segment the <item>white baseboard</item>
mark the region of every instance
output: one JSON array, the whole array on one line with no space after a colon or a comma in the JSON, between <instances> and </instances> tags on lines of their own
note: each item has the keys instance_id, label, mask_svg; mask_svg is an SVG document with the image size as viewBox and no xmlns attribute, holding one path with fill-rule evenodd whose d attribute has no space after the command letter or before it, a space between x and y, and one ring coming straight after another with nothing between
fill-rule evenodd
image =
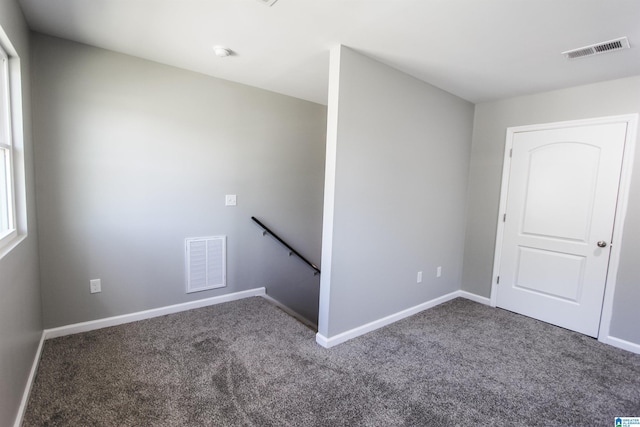
<instances>
[{"instance_id":1,"label":"white baseboard","mask_svg":"<svg viewBox=\"0 0 640 427\"><path fill-rule=\"evenodd\" d=\"M484 305L490 305L490 298L483 297L469 292L460 290L459 292L458 290L458 296Z\"/></svg>"},{"instance_id":2,"label":"white baseboard","mask_svg":"<svg viewBox=\"0 0 640 427\"><path fill-rule=\"evenodd\" d=\"M329 348L388 325L443 303L449 301L458 297L460 291L456 291L442 296L409 308L358 327L352 329L329 338L319 333L316 334L316 342L323 347Z\"/></svg>"},{"instance_id":3,"label":"white baseboard","mask_svg":"<svg viewBox=\"0 0 640 427\"><path fill-rule=\"evenodd\" d=\"M466 291L459 290L434 299L410 308L344 332L332 337L328 338L318 332L316 335L316 342L323 347L330 348L337 345L405 318L431 308L458 297L464 298L478 303L490 306L490 298L483 297ZM635 343L611 336L607 336L597 339L601 342L633 353L640 354L640 344Z\"/></svg>"},{"instance_id":4,"label":"white baseboard","mask_svg":"<svg viewBox=\"0 0 640 427\"><path fill-rule=\"evenodd\" d=\"M606 336L602 338L597 338L600 342L628 351L638 354L640 354L640 344L635 343L611 336ZM486 298L481 296L464 291L459 291L459 296L482 304L490 305L490 298Z\"/></svg>"},{"instance_id":5,"label":"white baseboard","mask_svg":"<svg viewBox=\"0 0 640 427\"><path fill-rule=\"evenodd\" d=\"M599 341L609 345L629 351L640 355L640 344L633 343L625 340L610 336L598 339Z\"/></svg>"},{"instance_id":6,"label":"white baseboard","mask_svg":"<svg viewBox=\"0 0 640 427\"><path fill-rule=\"evenodd\" d=\"M37 371L42 351L45 338L44 330L41 335L38 347L35 354L33 363L23 393L21 401L15 421L14 427L20 427L22 423L24 417L28 402L30 394Z\"/></svg>"},{"instance_id":7,"label":"white baseboard","mask_svg":"<svg viewBox=\"0 0 640 427\"><path fill-rule=\"evenodd\" d=\"M22 423L26 408L41 356L42 351L45 339L49 339L103 328L171 314L251 297L258 296L266 296L266 289L263 287L244 291L168 306L122 315L90 321L49 329L43 330L39 344L23 395L15 422L13 427L20 427Z\"/></svg>"},{"instance_id":8,"label":"white baseboard","mask_svg":"<svg viewBox=\"0 0 640 427\"><path fill-rule=\"evenodd\" d=\"M459 297L467 299L485 305L490 305L490 299L466 291L458 290L415 306L347 331L332 337L328 338L318 332L316 335L316 342L323 347L329 348L362 335L413 315Z\"/></svg>"},{"instance_id":9,"label":"white baseboard","mask_svg":"<svg viewBox=\"0 0 640 427\"><path fill-rule=\"evenodd\" d=\"M279 308L286 313L295 318L302 323L308 327L312 329L317 330L317 324L308 319L277 300L267 294L261 296Z\"/></svg>"},{"instance_id":10,"label":"white baseboard","mask_svg":"<svg viewBox=\"0 0 640 427\"><path fill-rule=\"evenodd\" d=\"M256 288L250 290L184 303L144 311L85 322L49 329L45 329L42 333L19 408L14 427L20 427L27 407L29 397L36 374L45 340L49 339L118 325L165 315L218 304L255 296L261 296L283 308L281 303L266 295L266 288ZM464 291L456 291L415 306L342 333L330 338L325 337L319 333L316 334L316 342L323 347L329 348L423 311L459 297L465 298L482 304L489 305L490 299ZM605 343L640 355L640 345L611 336L607 336L598 340ZM296 313L295 317L307 324L311 322Z\"/></svg>"},{"instance_id":11,"label":"white baseboard","mask_svg":"<svg viewBox=\"0 0 640 427\"><path fill-rule=\"evenodd\" d=\"M255 296L264 296L266 293L265 287L243 291L189 302L122 315L90 321L44 330L45 339L49 339L74 334L80 333L137 321L166 315L237 300Z\"/></svg>"}]
</instances>

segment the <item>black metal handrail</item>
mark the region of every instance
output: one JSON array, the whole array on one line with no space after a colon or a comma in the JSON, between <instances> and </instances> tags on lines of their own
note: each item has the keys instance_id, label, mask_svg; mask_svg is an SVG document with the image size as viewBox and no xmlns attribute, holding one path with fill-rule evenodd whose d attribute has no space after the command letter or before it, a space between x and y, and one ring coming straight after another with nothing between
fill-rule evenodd
<instances>
[{"instance_id":1,"label":"black metal handrail","mask_svg":"<svg viewBox=\"0 0 640 427\"><path fill-rule=\"evenodd\" d=\"M294 254L298 257L308 265L314 270L314 274L320 274L321 272L319 268L294 249L281 238L265 225L260 221L256 218L252 216L251 219L256 223L262 228L263 228L264 232L269 234L287 248L290 252L290 254Z\"/></svg>"}]
</instances>

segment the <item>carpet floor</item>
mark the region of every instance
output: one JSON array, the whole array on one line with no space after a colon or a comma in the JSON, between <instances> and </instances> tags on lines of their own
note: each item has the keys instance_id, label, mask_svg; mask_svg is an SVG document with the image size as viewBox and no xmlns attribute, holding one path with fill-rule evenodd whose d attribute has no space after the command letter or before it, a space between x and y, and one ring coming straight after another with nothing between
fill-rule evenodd
<instances>
[{"instance_id":1,"label":"carpet floor","mask_svg":"<svg viewBox=\"0 0 640 427\"><path fill-rule=\"evenodd\" d=\"M600 343L594 339L525 317L459 298L328 350L315 344L314 332L263 299L257 297L46 341L23 425L30 426L473 426L613 426L615 416L640 416L640 356Z\"/></svg>"}]
</instances>

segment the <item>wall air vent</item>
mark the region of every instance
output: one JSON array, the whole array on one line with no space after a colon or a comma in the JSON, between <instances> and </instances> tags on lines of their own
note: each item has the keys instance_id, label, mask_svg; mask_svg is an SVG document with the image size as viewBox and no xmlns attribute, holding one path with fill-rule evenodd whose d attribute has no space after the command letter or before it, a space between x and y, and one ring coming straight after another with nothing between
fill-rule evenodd
<instances>
[{"instance_id":1,"label":"wall air vent","mask_svg":"<svg viewBox=\"0 0 640 427\"><path fill-rule=\"evenodd\" d=\"M616 39L591 45L563 52L561 53L568 59L576 59L621 50L630 48L630 46L627 37L622 37L617 39Z\"/></svg>"},{"instance_id":2,"label":"wall air vent","mask_svg":"<svg viewBox=\"0 0 640 427\"><path fill-rule=\"evenodd\" d=\"M195 292L223 287L226 286L226 236L213 236L215 237L191 238L186 238L185 243L187 293Z\"/></svg>"}]
</instances>

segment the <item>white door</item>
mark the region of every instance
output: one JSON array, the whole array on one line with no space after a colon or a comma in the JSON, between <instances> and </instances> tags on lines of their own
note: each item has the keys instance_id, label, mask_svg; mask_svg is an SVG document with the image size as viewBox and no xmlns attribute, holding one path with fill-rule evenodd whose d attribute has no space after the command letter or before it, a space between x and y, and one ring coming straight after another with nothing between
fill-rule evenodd
<instances>
[{"instance_id":1,"label":"white door","mask_svg":"<svg viewBox=\"0 0 640 427\"><path fill-rule=\"evenodd\" d=\"M517 132L513 134L506 209L499 269L499 283L497 287L496 306L595 337L598 333L611 246L627 123L612 123L545 130Z\"/></svg>"}]
</instances>

